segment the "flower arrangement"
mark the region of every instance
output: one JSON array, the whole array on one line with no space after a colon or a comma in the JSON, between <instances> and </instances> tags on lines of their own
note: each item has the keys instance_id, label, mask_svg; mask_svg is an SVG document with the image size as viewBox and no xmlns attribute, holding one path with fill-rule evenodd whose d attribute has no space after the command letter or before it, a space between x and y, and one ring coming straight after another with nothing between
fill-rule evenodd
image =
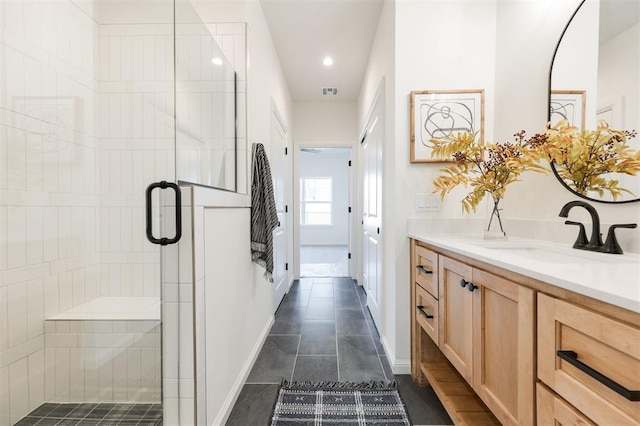
<instances>
[{"instance_id":1,"label":"flower arrangement","mask_svg":"<svg viewBox=\"0 0 640 426\"><path fill-rule=\"evenodd\" d=\"M628 140L636 136L638 132L612 129L605 121L600 121L596 129L582 131L563 120L552 126L548 124L546 130L527 139L524 130L514 134L515 141L498 144L479 141L476 133L461 132L456 134L450 133L446 137L430 139L433 158L453 158L453 164L441 170L442 174L433 179L434 193L439 192L442 199L458 185L471 186L471 191L461 201L463 210L467 213L474 211L486 195L491 197L493 207L487 229L488 233L496 220L500 229L499 234L506 236L502 224L499 205L509 184L518 180L522 174L528 171L545 174L549 169L539 162L544 159L555 164L556 173L578 193L584 195L593 190L601 196L607 192L615 199L622 194L632 192L619 186L619 182L612 173L621 173L634 176L640 173L640 151L629 146Z\"/></svg>"},{"instance_id":2,"label":"flower arrangement","mask_svg":"<svg viewBox=\"0 0 640 426\"><path fill-rule=\"evenodd\" d=\"M638 132L612 129L605 121L600 121L596 129L580 131L577 127L568 125L567 120L563 120L552 126L549 125L544 134L549 160L554 162L557 174L574 190L579 194L586 195L590 191L596 192L601 197L607 192L611 195L614 201L623 193L633 194L628 190L619 186L619 181L612 173L620 173L635 176L640 172L640 150L635 150L628 145L628 140L636 136Z\"/></svg>"},{"instance_id":3,"label":"flower arrangement","mask_svg":"<svg viewBox=\"0 0 640 426\"><path fill-rule=\"evenodd\" d=\"M490 196L494 204L487 229L490 233L495 219L499 227L499 236L506 236L501 221L499 204L504 196L508 185L519 180L521 174L530 171L544 174L548 172L547 168L540 164L539 160L549 155L546 149L547 138L542 134L537 134L527 139L524 130L514 134L515 142L499 143L486 143L477 139L477 133L460 132L456 134L450 133L443 138L431 139L432 157L441 158L453 158L453 164L440 171L444 172L433 179L434 193L439 192L442 198L458 185L471 186L471 191L461 201L463 210L467 213L475 210L486 195Z\"/></svg>"}]
</instances>

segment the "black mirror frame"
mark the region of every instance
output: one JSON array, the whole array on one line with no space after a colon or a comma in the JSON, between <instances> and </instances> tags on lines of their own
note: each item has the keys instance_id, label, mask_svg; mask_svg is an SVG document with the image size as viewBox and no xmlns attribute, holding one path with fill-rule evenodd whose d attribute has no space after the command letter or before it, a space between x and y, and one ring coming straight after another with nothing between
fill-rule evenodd
<instances>
[{"instance_id":1,"label":"black mirror frame","mask_svg":"<svg viewBox=\"0 0 640 426\"><path fill-rule=\"evenodd\" d=\"M548 92L547 115L547 122L549 123L551 119L551 102L552 80L553 67L559 47L566 32L577 13L586 1L587 0L582 0L571 16L561 34L552 56L549 74ZM550 164L554 175L559 182L569 191L579 197L591 201L606 204L622 204L640 201L640 198L618 201L602 200L586 196L579 193L570 187L559 174L555 166L555 162L551 162Z\"/></svg>"}]
</instances>

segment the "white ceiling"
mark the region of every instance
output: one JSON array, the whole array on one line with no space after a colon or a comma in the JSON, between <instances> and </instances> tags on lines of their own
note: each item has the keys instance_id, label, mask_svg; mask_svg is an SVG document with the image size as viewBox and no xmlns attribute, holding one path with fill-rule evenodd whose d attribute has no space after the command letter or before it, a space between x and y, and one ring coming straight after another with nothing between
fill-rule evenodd
<instances>
[{"instance_id":1,"label":"white ceiling","mask_svg":"<svg viewBox=\"0 0 640 426\"><path fill-rule=\"evenodd\" d=\"M600 30L599 39L601 44L608 41L622 32L627 30L640 21L640 1L636 0L604 0L600 2Z\"/></svg>"},{"instance_id":2,"label":"white ceiling","mask_svg":"<svg viewBox=\"0 0 640 426\"><path fill-rule=\"evenodd\" d=\"M349 101L357 100L382 6L384 0L260 0L294 102L334 100ZM322 96L322 89L326 87L338 87L338 96ZM334 63L331 67L325 67L322 62L325 56L332 56Z\"/></svg>"}]
</instances>

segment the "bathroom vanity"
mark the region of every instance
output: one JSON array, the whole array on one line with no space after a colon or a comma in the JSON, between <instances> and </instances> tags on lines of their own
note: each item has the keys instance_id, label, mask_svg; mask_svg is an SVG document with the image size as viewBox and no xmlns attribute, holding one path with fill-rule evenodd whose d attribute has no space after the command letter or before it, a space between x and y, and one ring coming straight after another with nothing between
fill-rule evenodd
<instances>
[{"instance_id":1,"label":"bathroom vanity","mask_svg":"<svg viewBox=\"0 0 640 426\"><path fill-rule=\"evenodd\" d=\"M506 425L593 424L636 425L640 423L640 258L637 254L613 255L580 251L558 244L527 240L490 241L475 237L410 234L411 268L410 276L411 372L413 379L423 386L431 385L456 425L502 424Z\"/></svg>"}]
</instances>

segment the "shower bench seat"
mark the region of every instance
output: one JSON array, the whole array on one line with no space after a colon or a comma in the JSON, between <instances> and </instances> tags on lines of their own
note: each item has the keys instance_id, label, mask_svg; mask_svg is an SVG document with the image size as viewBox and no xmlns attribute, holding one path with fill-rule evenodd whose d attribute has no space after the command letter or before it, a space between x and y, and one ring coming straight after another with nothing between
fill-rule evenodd
<instances>
[{"instance_id":1,"label":"shower bench seat","mask_svg":"<svg viewBox=\"0 0 640 426\"><path fill-rule=\"evenodd\" d=\"M100 297L47 318L45 322L45 358L52 368L47 368L46 387L48 394L45 399L49 402L133 402L158 403L161 399L161 303L159 297Z\"/></svg>"},{"instance_id":2,"label":"shower bench seat","mask_svg":"<svg viewBox=\"0 0 640 426\"><path fill-rule=\"evenodd\" d=\"M99 297L48 318L49 321L62 320L154 320L158 321L161 319L160 312L160 299L157 297Z\"/></svg>"}]
</instances>

